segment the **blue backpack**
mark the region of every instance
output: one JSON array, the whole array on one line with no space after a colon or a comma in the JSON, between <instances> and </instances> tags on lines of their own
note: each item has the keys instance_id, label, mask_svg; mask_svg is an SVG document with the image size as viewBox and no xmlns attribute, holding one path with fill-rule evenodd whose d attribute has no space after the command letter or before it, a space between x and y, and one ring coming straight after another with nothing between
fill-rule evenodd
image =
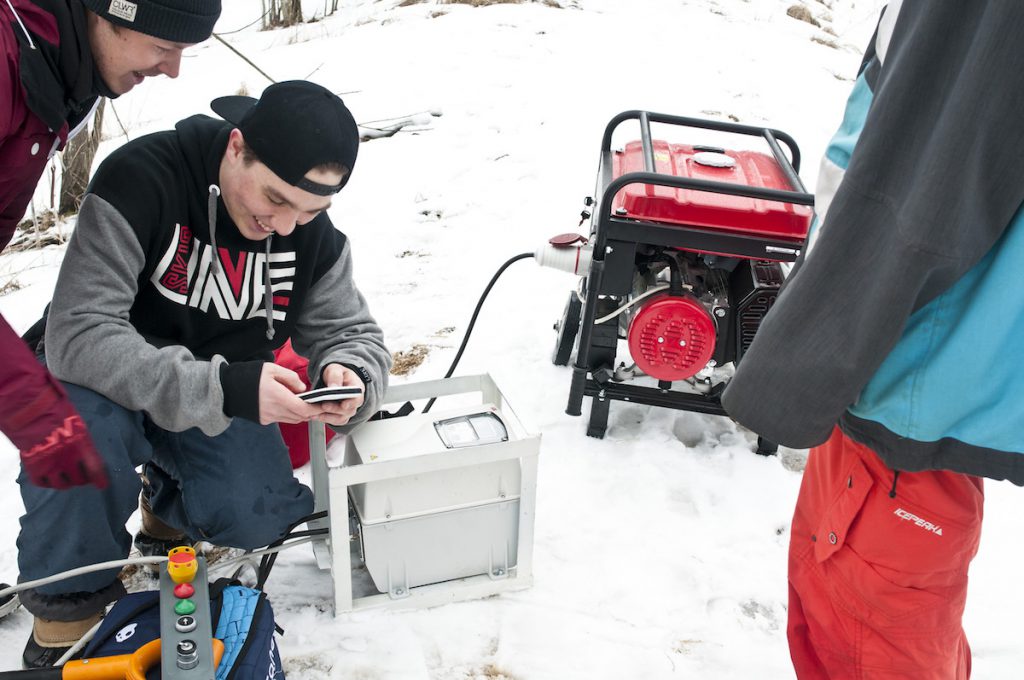
<instances>
[{"instance_id":1,"label":"blue backpack","mask_svg":"<svg viewBox=\"0 0 1024 680\"><path fill-rule=\"evenodd\" d=\"M224 643L225 650L214 680L286 680L274 633L281 630L276 626L272 609L263 591L244 587L229 579L220 579L209 586L213 636ZM84 650L83 657L90 658L129 654L158 637L160 626L158 590L130 594L118 600L105 617L100 628ZM147 674L147 680L157 680L160 676L159 664Z\"/></svg>"}]
</instances>

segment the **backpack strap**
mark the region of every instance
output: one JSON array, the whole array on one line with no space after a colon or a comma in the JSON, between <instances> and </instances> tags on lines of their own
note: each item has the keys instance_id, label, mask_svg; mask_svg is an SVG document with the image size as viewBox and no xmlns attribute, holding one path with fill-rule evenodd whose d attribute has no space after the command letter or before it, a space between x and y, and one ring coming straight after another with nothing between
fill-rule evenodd
<instances>
[{"instance_id":1,"label":"backpack strap","mask_svg":"<svg viewBox=\"0 0 1024 680\"><path fill-rule=\"evenodd\" d=\"M244 651L256 610L263 596L262 592L245 587L228 585L222 589L219 620L213 636L224 642L225 650L215 680L225 680L238 659Z\"/></svg>"}]
</instances>

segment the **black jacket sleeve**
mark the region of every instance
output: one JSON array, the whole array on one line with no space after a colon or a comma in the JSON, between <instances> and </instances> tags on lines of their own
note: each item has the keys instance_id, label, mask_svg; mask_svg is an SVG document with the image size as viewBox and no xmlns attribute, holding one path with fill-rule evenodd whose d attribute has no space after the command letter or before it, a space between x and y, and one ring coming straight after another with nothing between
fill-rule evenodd
<instances>
[{"instance_id":1,"label":"black jacket sleeve","mask_svg":"<svg viewBox=\"0 0 1024 680\"><path fill-rule=\"evenodd\" d=\"M1024 127L1017 122L1024 103L1024 13L1010 0L980 3L934 3L904 0L888 44L877 50L882 60L869 113L846 172L820 227L820 236L785 287L723 395L723 405L735 420L773 441L795 448L821 444L900 338L909 316L956 282L994 246L1024 199Z\"/></svg>"}]
</instances>

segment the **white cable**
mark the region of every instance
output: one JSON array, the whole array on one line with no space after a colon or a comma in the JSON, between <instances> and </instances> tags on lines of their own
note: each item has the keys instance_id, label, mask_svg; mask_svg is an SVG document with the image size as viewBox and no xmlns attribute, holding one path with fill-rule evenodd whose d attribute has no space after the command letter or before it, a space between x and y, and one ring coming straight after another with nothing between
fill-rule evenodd
<instances>
[{"instance_id":1,"label":"white cable","mask_svg":"<svg viewBox=\"0 0 1024 680\"><path fill-rule=\"evenodd\" d=\"M219 561L209 567L210 571L218 571L236 564L249 561L251 558L282 551L289 548L323 538L320 536L306 536L286 543L279 546L246 553L240 556L226 560Z\"/></svg>"},{"instance_id":2,"label":"white cable","mask_svg":"<svg viewBox=\"0 0 1024 680\"><path fill-rule=\"evenodd\" d=\"M157 564L168 561L166 556L153 556L151 557L142 557L111 561L86 566L66 571L44 578L17 584L13 586L0 590L0 598L31 588L92 572L101 570L138 564ZM92 638L102 623L102 620L97 623L63 654L54 665L61 666L77 654Z\"/></svg>"},{"instance_id":3,"label":"white cable","mask_svg":"<svg viewBox=\"0 0 1024 680\"><path fill-rule=\"evenodd\" d=\"M140 564L158 564L168 561L167 556L150 556L111 561L89 565L59 573L46 578L25 582L0 590L0 598L25 590L68 578L105 569ZM210 566L210 571L222 570L235 564L248 562L252 558L277 552L313 541L319 536L307 536L275 547L247 553L241 556L220 562ZM87 645L102 624L102 619L90 629L55 662L54 666L61 666L75 656Z\"/></svg>"},{"instance_id":4,"label":"white cable","mask_svg":"<svg viewBox=\"0 0 1024 680\"><path fill-rule=\"evenodd\" d=\"M56 581L110 568L141 564L161 564L169 559L165 556L153 556L111 561L89 565L59 573L46 578L25 582L0 590L0 598L28 589L48 584ZM282 551L303 544L311 542L320 536L307 536L288 542L276 547L250 552L235 558L219 562L209 567L209 571L218 571L242 563L249 562L252 558ZM63 654L54 665L61 666L77 654L91 640L102 623L101 619Z\"/></svg>"},{"instance_id":5,"label":"white cable","mask_svg":"<svg viewBox=\"0 0 1024 680\"><path fill-rule=\"evenodd\" d=\"M165 556L150 556L111 561L80 567L40 579L24 582L0 590L0 599L12 594L65 579L106 569L141 564L161 564L169 559ZM312 536L301 538L284 544L280 546L256 551L211 565L210 570L216 570L238 563L246 561L250 558L281 551L294 546L310 542L319 537Z\"/></svg>"},{"instance_id":6,"label":"white cable","mask_svg":"<svg viewBox=\"0 0 1024 680\"><path fill-rule=\"evenodd\" d=\"M649 296L669 288L668 283L651 289L636 297L614 311L594 321L595 325L603 323L616 317L635 304Z\"/></svg>"},{"instance_id":7,"label":"white cable","mask_svg":"<svg viewBox=\"0 0 1024 680\"><path fill-rule=\"evenodd\" d=\"M61 666L78 654L79 651L84 648L93 637L103 622L102 618L91 628L76 642L52 665L56 667Z\"/></svg>"},{"instance_id":8,"label":"white cable","mask_svg":"<svg viewBox=\"0 0 1024 680\"><path fill-rule=\"evenodd\" d=\"M102 570L138 564L158 564L167 561L167 556L153 556L149 557L140 557L117 560L83 566L40 579L21 583L0 590L0 600L7 595L19 592L65 579Z\"/></svg>"}]
</instances>

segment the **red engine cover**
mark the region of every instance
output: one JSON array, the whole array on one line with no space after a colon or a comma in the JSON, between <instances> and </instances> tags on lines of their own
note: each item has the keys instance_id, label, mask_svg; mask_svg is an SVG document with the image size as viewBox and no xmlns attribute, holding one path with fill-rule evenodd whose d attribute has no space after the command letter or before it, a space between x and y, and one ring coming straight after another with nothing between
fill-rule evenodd
<instances>
[{"instance_id":1,"label":"red engine cover","mask_svg":"<svg viewBox=\"0 0 1024 680\"><path fill-rule=\"evenodd\" d=\"M637 365L644 373L660 380L673 381L689 378L705 367L713 354L716 342L716 325L710 314L697 300L690 296L672 296L664 294L644 303L631 322L627 336L630 353Z\"/></svg>"},{"instance_id":2,"label":"red engine cover","mask_svg":"<svg viewBox=\"0 0 1024 680\"><path fill-rule=\"evenodd\" d=\"M613 209L625 208L628 217L659 222L693 225L749 234L802 240L806 238L813 212L808 206L695 190L637 184L626 187L616 195ZM653 145L656 172L675 176L789 191L794 190L773 156L751 151L724 151L735 163L729 168L702 164L693 159L696 153L692 146L671 144L655 139ZM627 173L645 171L641 141L628 143L623 151L613 154L613 176L618 177Z\"/></svg>"}]
</instances>

